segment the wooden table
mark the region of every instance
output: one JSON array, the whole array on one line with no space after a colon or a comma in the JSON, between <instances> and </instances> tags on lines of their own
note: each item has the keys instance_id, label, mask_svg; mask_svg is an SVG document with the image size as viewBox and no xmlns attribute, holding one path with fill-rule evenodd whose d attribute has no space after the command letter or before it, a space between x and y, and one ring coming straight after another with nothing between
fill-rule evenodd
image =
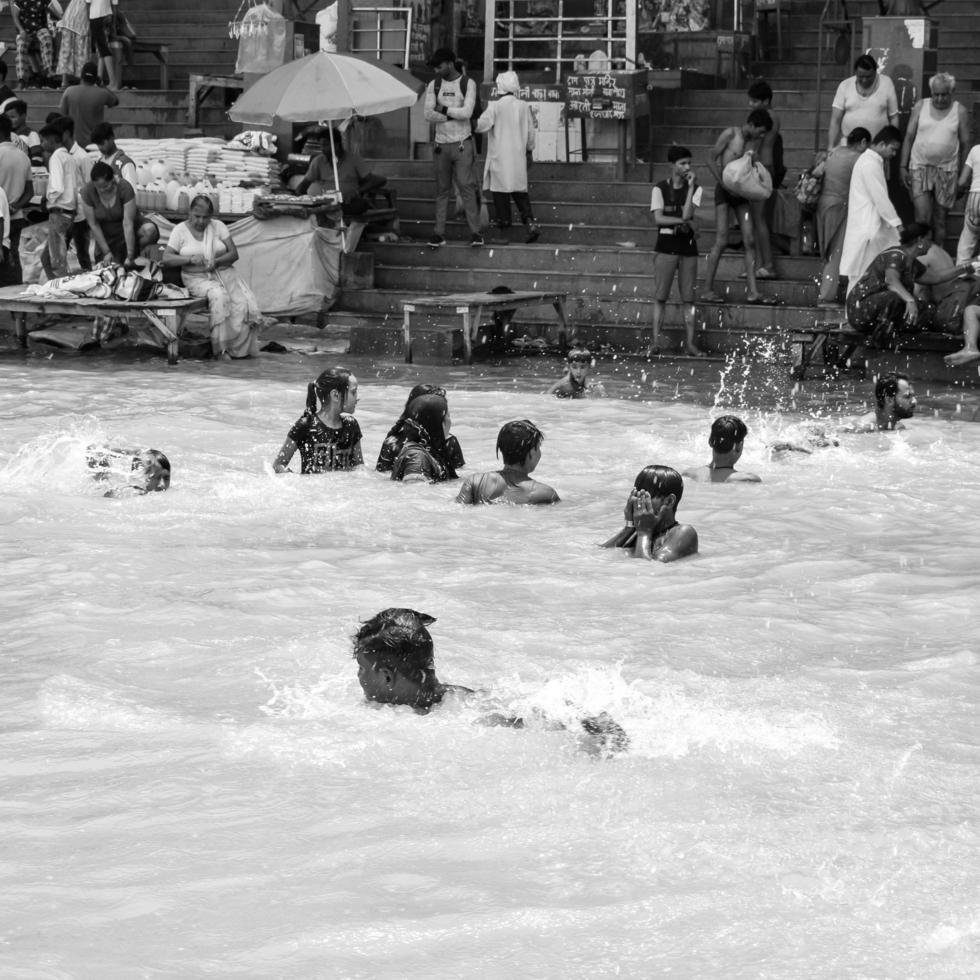
<instances>
[{"instance_id":1,"label":"wooden table","mask_svg":"<svg viewBox=\"0 0 980 980\"><path fill-rule=\"evenodd\" d=\"M187 121L188 128L194 129L198 128L198 121L201 103L213 89L217 88L239 92L244 91L244 82L242 76L202 74L189 74Z\"/></svg>"},{"instance_id":2,"label":"wooden table","mask_svg":"<svg viewBox=\"0 0 980 980\"><path fill-rule=\"evenodd\" d=\"M192 298L181 300L152 300L141 302L128 302L114 299L72 298L56 298L25 293L23 285L0 287L0 308L14 314L16 338L22 347L26 347L28 331L27 314L45 315L50 314L82 317L90 319L100 315L122 318L127 320L144 318L150 322L160 334L168 353L168 364L175 365L178 360L178 343L186 315L207 309L207 300L203 298Z\"/></svg>"},{"instance_id":3,"label":"wooden table","mask_svg":"<svg viewBox=\"0 0 980 980\"><path fill-rule=\"evenodd\" d=\"M561 326L559 341L565 343L569 330L565 309L566 293L517 291L510 293L460 293L437 296L425 296L403 301L403 320L404 354L407 362L411 357L411 314L422 311L450 310L462 317L465 362L472 363L472 347L484 311L500 311L540 305L551 304L555 310Z\"/></svg>"}]
</instances>

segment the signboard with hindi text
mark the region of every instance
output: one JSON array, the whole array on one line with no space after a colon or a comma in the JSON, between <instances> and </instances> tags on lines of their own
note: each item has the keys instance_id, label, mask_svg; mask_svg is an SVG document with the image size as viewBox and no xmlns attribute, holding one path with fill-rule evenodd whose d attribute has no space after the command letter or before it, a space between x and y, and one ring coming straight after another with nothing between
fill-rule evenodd
<instances>
[{"instance_id":1,"label":"signboard with hindi text","mask_svg":"<svg viewBox=\"0 0 980 980\"><path fill-rule=\"evenodd\" d=\"M613 71L571 74L564 79L567 92L567 110L570 118L604 119L619 120L633 119L649 113L649 99L646 88L648 72L644 71Z\"/></svg>"}]
</instances>

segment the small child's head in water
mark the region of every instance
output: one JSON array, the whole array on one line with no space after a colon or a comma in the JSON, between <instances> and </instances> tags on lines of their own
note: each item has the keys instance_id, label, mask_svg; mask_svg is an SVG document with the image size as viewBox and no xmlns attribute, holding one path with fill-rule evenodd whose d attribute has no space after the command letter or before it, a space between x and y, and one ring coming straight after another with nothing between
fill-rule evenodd
<instances>
[{"instance_id":1,"label":"small child's head in water","mask_svg":"<svg viewBox=\"0 0 980 980\"><path fill-rule=\"evenodd\" d=\"M566 356L566 366L568 374L574 384L580 387L585 385L593 361L592 354L585 348L573 348Z\"/></svg>"},{"instance_id":2,"label":"small child's head in water","mask_svg":"<svg viewBox=\"0 0 980 980\"><path fill-rule=\"evenodd\" d=\"M142 487L138 483L135 488L150 492L165 491L169 489L171 477L171 466L169 460L163 453L152 449L148 449L133 457L132 469L134 473L141 472L143 479Z\"/></svg>"},{"instance_id":3,"label":"small child's head in water","mask_svg":"<svg viewBox=\"0 0 980 980\"><path fill-rule=\"evenodd\" d=\"M426 710L441 699L442 687L437 680L434 667L433 641L427 627L436 620L432 617L408 608L388 608L363 623L354 637L354 658L358 664L358 678L366 699L382 703L408 705Z\"/></svg>"}]
</instances>

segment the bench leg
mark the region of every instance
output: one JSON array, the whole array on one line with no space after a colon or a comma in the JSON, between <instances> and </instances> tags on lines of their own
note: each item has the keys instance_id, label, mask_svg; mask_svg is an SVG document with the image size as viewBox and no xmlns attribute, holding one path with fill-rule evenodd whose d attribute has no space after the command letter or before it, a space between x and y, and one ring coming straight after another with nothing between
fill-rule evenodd
<instances>
[{"instance_id":1,"label":"bench leg","mask_svg":"<svg viewBox=\"0 0 980 980\"><path fill-rule=\"evenodd\" d=\"M27 348L27 336L28 334L26 321L27 313L14 313L13 316L15 328L15 337L20 347Z\"/></svg>"},{"instance_id":2,"label":"bench leg","mask_svg":"<svg viewBox=\"0 0 980 980\"><path fill-rule=\"evenodd\" d=\"M179 336L184 318L175 310L159 309L155 311L144 309L142 313L160 332L163 336L167 346L168 365L176 365L178 361Z\"/></svg>"}]
</instances>

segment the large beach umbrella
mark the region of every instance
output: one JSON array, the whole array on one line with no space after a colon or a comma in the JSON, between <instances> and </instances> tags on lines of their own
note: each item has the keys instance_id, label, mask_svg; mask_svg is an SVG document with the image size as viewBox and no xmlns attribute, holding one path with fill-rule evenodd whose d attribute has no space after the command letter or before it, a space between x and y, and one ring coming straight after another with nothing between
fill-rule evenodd
<instances>
[{"instance_id":1,"label":"large beach umbrella","mask_svg":"<svg viewBox=\"0 0 980 980\"><path fill-rule=\"evenodd\" d=\"M352 55L321 51L287 63L262 77L236 101L228 113L233 121L262 125L272 125L276 119L288 122L337 121L347 119L354 115L374 115L412 106L425 85L408 72L386 64Z\"/></svg>"}]
</instances>

